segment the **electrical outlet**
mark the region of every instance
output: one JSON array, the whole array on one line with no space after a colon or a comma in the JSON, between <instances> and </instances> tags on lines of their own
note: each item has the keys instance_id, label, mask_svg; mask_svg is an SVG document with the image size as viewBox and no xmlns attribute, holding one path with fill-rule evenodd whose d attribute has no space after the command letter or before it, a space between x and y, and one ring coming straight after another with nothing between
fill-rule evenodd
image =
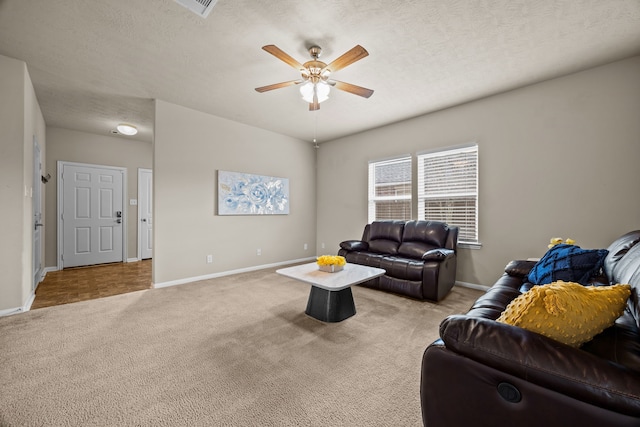
<instances>
[{"instance_id":1,"label":"electrical outlet","mask_svg":"<svg viewBox=\"0 0 640 427\"><path fill-rule=\"evenodd\" d=\"M307 250L308 248L308 244L306 243L304 243L304 250Z\"/></svg>"},{"instance_id":2,"label":"electrical outlet","mask_svg":"<svg viewBox=\"0 0 640 427\"><path fill-rule=\"evenodd\" d=\"M258 248L256 252L256 255L259 256L261 255L261 249Z\"/></svg>"},{"instance_id":3,"label":"electrical outlet","mask_svg":"<svg viewBox=\"0 0 640 427\"><path fill-rule=\"evenodd\" d=\"M207 255L206 260L207 263L212 263L213 261L213 256L211 255Z\"/></svg>"}]
</instances>

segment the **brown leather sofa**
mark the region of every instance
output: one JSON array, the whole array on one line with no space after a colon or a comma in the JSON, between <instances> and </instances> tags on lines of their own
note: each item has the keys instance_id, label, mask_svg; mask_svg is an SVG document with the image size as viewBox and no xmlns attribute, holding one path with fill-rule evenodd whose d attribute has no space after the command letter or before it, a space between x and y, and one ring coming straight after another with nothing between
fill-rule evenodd
<instances>
[{"instance_id":1,"label":"brown leather sofa","mask_svg":"<svg viewBox=\"0 0 640 427\"><path fill-rule=\"evenodd\" d=\"M440 339L428 346L423 355L421 381L421 401L424 426L432 427L475 426L561 426L574 425L582 427L640 426L640 230L625 234L611 244L603 268L605 275L594 280L601 284L629 283L632 287L624 314L609 328L578 348L571 347L530 331L495 321L515 297L528 288L526 280L529 271L535 263L530 261L513 261L507 265L505 272L489 290L479 298L467 314L450 316L440 325Z\"/></svg>"},{"instance_id":2,"label":"brown leather sofa","mask_svg":"<svg viewBox=\"0 0 640 427\"><path fill-rule=\"evenodd\" d=\"M345 257L347 262L385 269L386 273L382 276L362 284L364 286L389 291L422 300L438 301L444 298L454 285L456 276L458 227L448 225L442 222L417 220L407 221L388 220L386 221L376 221L366 225L361 240L350 240L341 242L338 254Z\"/></svg>"}]
</instances>

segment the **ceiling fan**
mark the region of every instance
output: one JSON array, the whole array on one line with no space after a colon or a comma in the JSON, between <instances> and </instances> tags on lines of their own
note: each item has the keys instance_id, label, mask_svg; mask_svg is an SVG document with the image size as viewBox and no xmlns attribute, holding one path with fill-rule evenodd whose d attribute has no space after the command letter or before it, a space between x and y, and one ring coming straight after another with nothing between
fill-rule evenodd
<instances>
[{"instance_id":1,"label":"ceiling fan","mask_svg":"<svg viewBox=\"0 0 640 427\"><path fill-rule=\"evenodd\" d=\"M368 52L359 44L328 64L318 60L322 51L320 47L316 46L309 47L309 53L313 59L302 64L274 45L266 45L261 48L301 72L301 79L278 83L256 88L259 93L289 86L301 84L300 91L304 100L309 102L309 111L319 110L319 104L327 99L331 87L367 98L371 96L374 91L363 87L335 80L329 78L331 73L339 70L367 56Z\"/></svg>"}]
</instances>

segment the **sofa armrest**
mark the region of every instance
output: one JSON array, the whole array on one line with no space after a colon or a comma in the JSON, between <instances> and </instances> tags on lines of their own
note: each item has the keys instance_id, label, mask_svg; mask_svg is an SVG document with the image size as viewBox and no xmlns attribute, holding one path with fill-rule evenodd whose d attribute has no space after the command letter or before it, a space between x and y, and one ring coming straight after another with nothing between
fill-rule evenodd
<instances>
[{"instance_id":1,"label":"sofa armrest","mask_svg":"<svg viewBox=\"0 0 640 427\"><path fill-rule=\"evenodd\" d=\"M620 367L580 349L573 348L543 336L521 328L501 323L488 319L463 315L454 315L445 319L440 325L440 335L447 348L464 356L546 388L557 391L573 398L599 406L613 409L620 412L635 416L640 416L640 378Z\"/></svg>"},{"instance_id":2,"label":"sofa armrest","mask_svg":"<svg viewBox=\"0 0 640 427\"><path fill-rule=\"evenodd\" d=\"M450 249L440 248L436 248L438 249L433 249L428 251L423 254L422 259L426 261L442 261L448 258L455 256L455 251Z\"/></svg>"},{"instance_id":3,"label":"sofa armrest","mask_svg":"<svg viewBox=\"0 0 640 427\"><path fill-rule=\"evenodd\" d=\"M345 250L350 251L367 251L369 246L367 242L355 240L347 240L349 241L344 241L340 243L340 247Z\"/></svg>"},{"instance_id":4,"label":"sofa armrest","mask_svg":"<svg viewBox=\"0 0 640 427\"><path fill-rule=\"evenodd\" d=\"M530 271L535 265L537 261L527 260L514 260L509 262L505 268L505 272L511 276L524 278L528 275Z\"/></svg>"}]
</instances>

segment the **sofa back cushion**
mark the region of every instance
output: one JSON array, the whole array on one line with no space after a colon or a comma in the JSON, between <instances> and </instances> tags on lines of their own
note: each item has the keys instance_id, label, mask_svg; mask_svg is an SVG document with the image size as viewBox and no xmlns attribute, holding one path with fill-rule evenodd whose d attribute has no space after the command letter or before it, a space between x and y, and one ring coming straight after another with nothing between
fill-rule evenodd
<instances>
[{"instance_id":1,"label":"sofa back cushion","mask_svg":"<svg viewBox=\"0 0 640 427\"><path fill-rule=\"evenodd\" d=\"M375 221L371 223L369 230L369 250L372 252L396 255L401 241L405 222L401 221L387 220L389 221Z\"/></svg>"},{"instance_id":2,"label":"sofa back cushion","mask_svg":"<svg viewBox=\"0 0 640 427\"><path fill-rule=\"evenodd\" d=\"M640 242L640 230L636 230L625 234L614 241L607 249L609 253L605 259L603 266L604 272L610 280L615 275L614 271L618 263L630 249Z\"/></svg>"},{"instance_id":3,"label":"sofa back cushion","mask_svg":"<svg viewBox=\"0 0 640 427\"><path fill-rule=\"evenodd\" d=\"M432 249L441 248L446 248L449 232L449 228L446 223L435 221L413 220L406 222L403 233L402 242L398 249L398 254L412 258L421 259L424 253Z\"/></svg>"},{"instance_id":4,"label":"sofa back cushion","mask_svg":"<svg viewBox=\"0 0 640 427\"><path fill-rule=\"evenodd\" d=\"M613 276L610 278L613 283L627 284L631 285L631 295L628 302L628 307L635 320L637 327L640 328L640 244L636 244L628 250L615 266Z\"/></svg>"}]
</instances>

